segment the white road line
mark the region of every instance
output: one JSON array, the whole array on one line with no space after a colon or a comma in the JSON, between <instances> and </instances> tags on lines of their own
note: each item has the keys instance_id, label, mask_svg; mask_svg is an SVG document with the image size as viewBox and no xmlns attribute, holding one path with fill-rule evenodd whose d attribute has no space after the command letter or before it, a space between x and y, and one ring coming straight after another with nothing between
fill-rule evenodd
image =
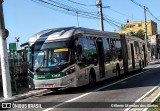
<instances>
[{"instance_id":1,"label":"white road line","mask_svg":"<svg viewBox=\"0 0 160 111\"><path fill-rule=\"evenodd\" d=\"M139 102L143 99L149 94L153 91L158 87L159 87L160 83L158 85L152 88L152 89L145 93L145 94L135 101L135 102ZM123 111L128 111L132 108L127 108ZM160 66L159 64L157 67L154 68L156 68ZM152 69L151 68L151 70L152 70Z\"/></svg>"},{"instance_id":2,"label":"white road line","mask_svg":"<svg viewBox=\"0 0 160 111\"><path fill-rule=\"evenodd\" d=\"M66 102L71 102L83 97L88 95L92 93L100 90L108 87L116 84L131 78L139 75L146 72L153 70L154 69L151 69L144 71L135 75L133 75L131 76L118 81L110 84L97 89L87 93L81 95L72 99L68 100L63 103L61 103L57 105L53 106L53 108L48 108L42 111L48 111L53 110L53 109L62 105L66 104ZM160 67L160 65L156 67L154 68Z\"/></svg>"},{"instance_id":3,"label":"white road line","mask_svg":"<svg viewBox=\"0 0 160 111\"><path fill-rule=\"evenodd\" d=\"M143 99L149 94L153 91L158 87L159 87L160 83L158 85L154 87L146 93L141 97L135 101L136 102L134 103L139 102ZM128 111L132 108L127 108L123 111Z\"/></svg>"}]
</instances>

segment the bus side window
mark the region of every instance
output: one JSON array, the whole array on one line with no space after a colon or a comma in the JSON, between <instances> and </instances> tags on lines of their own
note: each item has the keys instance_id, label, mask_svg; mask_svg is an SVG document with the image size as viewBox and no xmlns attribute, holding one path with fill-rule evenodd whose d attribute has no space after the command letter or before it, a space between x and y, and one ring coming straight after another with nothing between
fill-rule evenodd
<instances>
[{"instance_id":1,"label":"bus side window","mask_svg":"<svg viewBox=\"0 0 160 111\"><path fill-rule=\"evenodd\" d=\"M118 60L122 60L122 52L121 43L120 39L116 39L116 49Z\"/></svg>"},{"instance_id":2,"label":"bus side window","mask_svg":"<svg viewBox=\"0 0 160 111\"><path fill-rule=\"evenodd\" d=\"M115 61L117 57L116 56L116 48L115 44L116 42L114 38L110 38L110 49L112 60L114 60Z\"/></svg>"},{"instance_id":3,"label":"bus side window","mask_svg":"<svg viewBox=\"0 0 160 111\"><path fill-rule=\"evenodd\" d=\"M76 48L77 46L76 50L77 50L76 52L77 56L77 60L80 62L86 64L84 65L88 64L89 60L88 62L88 43L89 45L88 38L85 36L81 36L83 37L79 37L77 43ZM80 53L78 53L78 49L80 49L81 46L82 52ZM79 47L80 48L78 48L78 47Z\"/></svg>"},{"instance_id":4,"label":"bus side window","mask_svg":"<svg viewBox=\"0 0 160 111\"><path fill-rule=\"evenodd\" d=\"M110 42L110 38L103 38L104 50L105 58L105 62L110 62L112 59L111 55L110 44L109 46Z\"/></svg>"},{"instance_id":5,"label":"bus side window","mask_svg":"<svg viewBox=\"0 0 160 111\"><path fill-rule=\"evenodd\" d=\"M98 58L96 49L96 45L94 39L91 37L89 37L89 46L88 55L89 63L98 64Z\"/></svg>"}]
</instances>

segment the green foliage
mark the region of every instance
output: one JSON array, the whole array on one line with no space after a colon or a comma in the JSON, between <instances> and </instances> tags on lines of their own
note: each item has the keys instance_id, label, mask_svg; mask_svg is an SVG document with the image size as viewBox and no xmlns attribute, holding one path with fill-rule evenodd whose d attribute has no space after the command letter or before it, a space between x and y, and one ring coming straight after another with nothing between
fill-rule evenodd
<instances>
[{"instance_id":1,"label":"green foliage","mask_svg":"<svg viewBox=\"0 0 160 111\"><path fill-rule=\"evenodd\" d=\"M154 103L152 104L157 105L159 106L156 108L150 108L146 111L160 111L160 97L158 97L154 102Z\"/></svg>"},{"instance_id":2,"label":"green foliage","mask_svg":"<svg viewBox=\"0 0 160 111\"><path fill-rule=\"evenodd\" d=\"M134 36L138 37L144 40L145 36L144 38L144 31L140 29L141 30L139 30L136 32L130 32L131 35Z\"/></svg>"}]
</instances>

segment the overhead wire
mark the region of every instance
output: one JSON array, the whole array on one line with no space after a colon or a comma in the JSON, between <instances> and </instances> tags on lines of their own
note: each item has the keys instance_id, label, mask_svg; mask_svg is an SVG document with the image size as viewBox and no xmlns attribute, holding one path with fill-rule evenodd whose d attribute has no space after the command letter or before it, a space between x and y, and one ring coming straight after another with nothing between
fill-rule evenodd
<instances>
[{"instance_id":1,"label":"overhead wire","mask_svg":"<svg viewBox=\"0 0 160 111\"><path fill-rule=\"evenodd\" d=\"M113 11L124 16L137 20L138 20L138 19L125 14L121 12L115 10L111 8L108 9L112 11Z\"/></svg>"},{"instance_id":2,"label":"overhead wire","mask_svg":"<svg viewBox=\"0 0 160 111\"><path fill-rule=\"evenodd\" d=\"M160 20L157 18L156 17L149 9L150 8L146 7L148 9L146 11L156 20L160 22ZM142 8L144 8L144 5L143 5L139 3L134 0L129 0L131 1L138 6Z\"/></svg>"},{"instance_id":3,"label":"overhead wire","mask_svg":"<svg viewBox=\"0 0 160 111\"><path fill-rule=\"evenodd\" d=\"M58 8L52 7L51 8L52 4L49 5L51 5L50 7L47 3L47 5L44 3L39 2L36 0L30 0L38 4L51 9L54 10L59 11L63 13L75 16L78 14L74 12L73 14L71 10L69 13L69 10L65 11ZM85 18L94 19L98 19L94 17L93 17L86 15L88 16L83 15L85 16L81 15L81 17Z\"/></svg>"},{"instance_id":4,"label":"overhead wire","mask_svg":"<svg viewBox=\"0 0 160 111\"><path fill-rule=\"evenodd\" d=\"M46 1L42 0L31 0L37 3L38 1L41 5L43 4L51 6L56 7L56 10L63 12L67 13L65 14L70 14L75 16L75 15L79 14L77 15L79 16L92 19L99 19L99 14L97 13L91 12L85 11L87 10L82 10L76 6L77 7L75 7L71 5L67 5L66 2L64 5L64 2L59 2L52 0L46 0L48 1L44 0ZM111 25L114 25L119 28L120 26L117 24L122 24L118 22L110 19L105 16L103 17L104 21L105 21Z\"/></svg>"},{"instance_id":5,"label":"overhead wire","mask_svg":"<svg viewBox=\"0 0 160 111\"><path fill-rule=\"evenodd\" d=\"M160 23L160 21L149 9L147 10L150 15L152 15L152 16L154 19L155 20L159 21Z\"/></svg>"},{"instance_id":6,"label":"overhead wire","mask_svg":"<svg viewBox=\"0 0 160 111\"><path fill-rule=\"evenodd\" d=\"M68 0L68 1L79 5L86 6L97 6L95 5L91 5L79 3L71 0Z\"/></svg>"},{"instance_id":7,"label":"overhead wire","mask_svg":"<svg viewBox=\"0 0 160 111\"><path fill-rule=\"evenodd\" d=\"M129 0L131 1L137 5L138 6L142 8L145 6L143 5L142 5L134 0Z\"/></svg>"}]
</instances>

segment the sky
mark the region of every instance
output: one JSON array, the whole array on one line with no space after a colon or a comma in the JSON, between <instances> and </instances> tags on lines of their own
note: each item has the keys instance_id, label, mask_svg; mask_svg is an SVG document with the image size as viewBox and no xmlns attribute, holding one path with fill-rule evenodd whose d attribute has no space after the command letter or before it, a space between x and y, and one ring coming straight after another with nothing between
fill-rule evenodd
<instances>
[{"instance_id":1,"label":"sky","mask_svg":"<svg viewBox=\"0 0 160 111\"><path fill-rule=\"evenodd\" d=\"M4 0L3 4L3 8L4 16L5 26L9 31L9 35L7 39L7 44L15 42L15 37L20 37L19 45L23 43L28 42L29 38L34 34L46 29L62 27L74 26L78 26L88 28L100 30L100 24L99 19L84 18L79 15L75 14L75 16L68 14L68 12L63 12L58 10L53 6L48 7L48 5L46 6L37 3L32 1L37 1L35 0ZM103 15L111 20L114 20L115 25L109 23L105 21L104 22L104 30L113 32L120 29L121 24L125 24L126 20L133 21L140 21L144 20L144 9L140 7L134 3L130 0L102 0L102 4L108 8L103 8ZM61 3L65 3L72 4L69 6L79 7L77 8L82 9L86 11L91 11L95 13L96 15L98 12L98 7L96 6L89 6L79 5L72 2L74 2L87 5L96 5L96 0L53 0ZM148 7L149 11L153 13L156 18L157 16L159 20L160 19L160 15L159 11L160 9L159 4L160 6L160 0L134 0L138 3L144 6ZM158 21L147 12L147 20L152 20L156 22L158 27L158 30L160 30L160 22ZM48 0L43 0L46 1Z\"/></svg>"}]
</instances>

